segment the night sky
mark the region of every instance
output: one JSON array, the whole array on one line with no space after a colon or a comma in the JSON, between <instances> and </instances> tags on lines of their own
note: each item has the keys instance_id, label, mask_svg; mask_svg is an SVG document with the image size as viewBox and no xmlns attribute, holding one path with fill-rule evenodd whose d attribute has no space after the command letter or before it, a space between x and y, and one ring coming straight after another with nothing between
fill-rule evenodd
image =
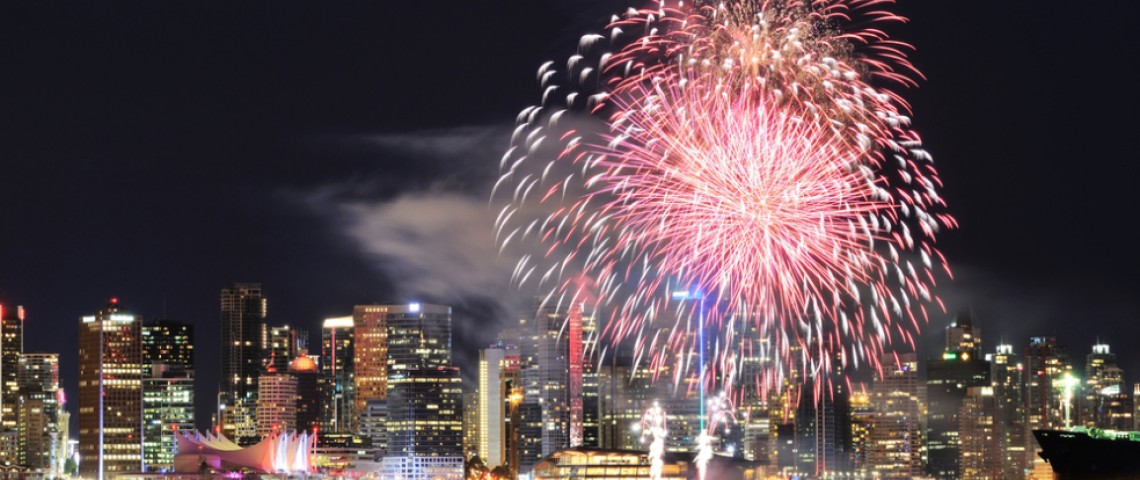
<instances>
[{"instance_id":1,"label":"night sky","mask_svg":"<svg viewBox=\"0 0 1140 480\"><path fill-rule=\"evenodd\" d=\"M41 3L0 7L0 303L27 307L26 351L61 351L67 393L74 399L79 316L91 313L113 296L145 318L167 317L196 324L200 422L207 420L219 369L219 290L230 282L262 282L269 300L270 323L306 326L317 340L321 318L348 314L354 304L422 300L455 305L456 359L462 367L510 320L517 295L505 287L512 266L492 244L488 195L517 112L540 99L534 72L545 60L563 61L584 32L599 31L611 14L628 4L609 1L500 0L384 2L335 6L322 2L200 4L191 2ZM1030 335L1057 335L1081 363L1098 335L1121 354L1128 381L1140 381L1139 253L1136 222L1140 96L1133 64L1140 54L1135 32L1138 2L982 1L901 0L898 9L912 20L890 32L918 48L912 59L928 79L904 94L913 104L913 118L945 181L943 193L962 228L938 237L957 277L938 289L950 312L934 317L923 343L936 346L951 313L972 309L990 350L1001 336L1021 350Z\"/></svg>"}]
</instances>

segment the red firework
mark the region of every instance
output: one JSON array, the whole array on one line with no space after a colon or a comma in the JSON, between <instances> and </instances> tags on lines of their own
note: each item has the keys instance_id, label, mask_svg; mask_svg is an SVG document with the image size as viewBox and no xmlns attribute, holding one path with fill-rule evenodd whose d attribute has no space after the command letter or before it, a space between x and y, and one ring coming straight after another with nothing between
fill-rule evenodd
<instances>
[{"instance_id":1,"label":"red firework","mask_svg":"<svg viewBox=\"0 0 1140 480\"><path fill-rule=\"evenodd\" d=\"M638 356L659 374L669 373L677 384L704 373L692 388L741 385L740 376L752 376L761 391L782 385L785 376L815 374L857 364L877 365L887 346L895 342L910 344L926 316L924 302L935 302L936 270L950 271L934 244L935 233L954 224L936 190L942 185L906 114L908 106L888 85L909 85L916 72L906 59L907 46L888 39L878 25L903 20L885 10L888 0L770 1L678 5L626 12L609 26L608 36L587 35L567 65L566 85L555 84L556 72L549 63L539 71L545 104L523 112L496 191L513 184L513 197L495 224L503 244L530 238L545 246L544 257L524 257L515 272L519 284L534 280L552 302L582 303L588 297L606 322L604 333L612 345L631 340ZM570 128L575 112L605 119L605 129ZM701 300L678 304L669 294L671 284L699 294ZM759 369L744 368L749 359L762 359Z\"/></svg>"}]
</instances>

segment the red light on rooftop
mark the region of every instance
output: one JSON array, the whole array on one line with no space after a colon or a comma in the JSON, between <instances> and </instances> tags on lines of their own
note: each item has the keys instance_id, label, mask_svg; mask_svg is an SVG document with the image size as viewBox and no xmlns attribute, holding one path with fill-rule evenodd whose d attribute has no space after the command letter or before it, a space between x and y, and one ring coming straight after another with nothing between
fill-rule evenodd
<instances>
[{"instance_id":1,"label":"red light on rooftop","mask_svg":"<svg viewBox=\"0 0 1140 480\"><path fill-rule=\"evenodd\" d=\"M110 301L110 304L114 305L118 304L119 301L117 297L111 297L109 303Z\"/></svg>"}]
</instances>

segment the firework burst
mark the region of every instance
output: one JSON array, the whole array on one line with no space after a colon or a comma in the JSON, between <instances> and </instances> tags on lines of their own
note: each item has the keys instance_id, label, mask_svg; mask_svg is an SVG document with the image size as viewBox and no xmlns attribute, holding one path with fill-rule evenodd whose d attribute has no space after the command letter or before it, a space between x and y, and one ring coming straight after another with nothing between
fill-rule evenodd
<instances>
[{"instance_id":1,"label":"firework burst","mask_svg":"<svg viewBox=\"0 0 1140 480\"><path fill-rule=\"evenodd\" d=\"M950 273L933 240L938 231L955 225L937 191L942 184L907 116L910 107L892 88L911 86L919 75L906 59L907 45L888 39L880 26L904 20L886 10L890 0L771 0L718 3L665 3L615 16L603 35L585 35L564 68L548 62L537 72L544 101L522 112L492 197L509 200L494 225L502 248L519 241L543 245L542 253L521 258L515 270L515 282L539 288L548 303L588 303L605 322L603 333L610 345L629 342L639 359L680 385L709 390L751 384L764 394L793 372L804 376L859 365L875 366L891 343L913 344L929 303L941 305L933 290L939 272ZM749 358L764 359L762 369L744 368Z\"/></svg>"}]
</instances>

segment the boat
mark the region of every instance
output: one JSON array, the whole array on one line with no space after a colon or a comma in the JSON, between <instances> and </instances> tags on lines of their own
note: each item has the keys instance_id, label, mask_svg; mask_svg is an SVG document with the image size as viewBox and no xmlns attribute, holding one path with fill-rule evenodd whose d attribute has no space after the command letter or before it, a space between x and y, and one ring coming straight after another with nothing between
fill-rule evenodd
<instances>
[{"instance_id":1,"label":"boat","mask_svg":"<svg viewBox=\"0 0 1140 480\"><path fill-rule=\"evenodd\" d=\"M1068 430L1032 430L1042 450L1038 455L1051 465L1057 480L1114 479L1133 479L1140 478L1140 432L1120 431L1078 427Z\"/></svg>"}]
</instances>

